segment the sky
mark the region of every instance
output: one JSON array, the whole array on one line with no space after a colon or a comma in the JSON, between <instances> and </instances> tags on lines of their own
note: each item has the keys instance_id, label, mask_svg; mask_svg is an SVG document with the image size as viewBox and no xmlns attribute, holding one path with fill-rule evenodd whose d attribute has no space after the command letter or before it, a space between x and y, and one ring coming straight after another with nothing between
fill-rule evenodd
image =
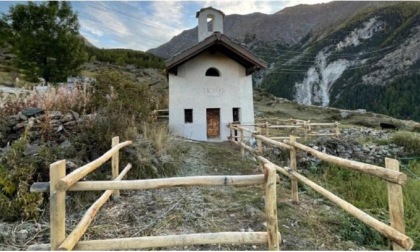
<instances>
[{"instance_id":1,"label":"sky","mask_svg":"<svg viewBox=\"0 0 420 252\"><path fill-rule=\"evenodd\" d=\"M173 37L179 34L184 30L192 29L197 25L196 12L202 8L211 6L222 11L227 15L232 14L247 14L257 12L272 14L279 11L283 8L300 4L312 4L328 2L330 0L273 0L269 1L249 0L238 1L226 0L205 0L201 1L71 1L72 9L78 13L80 28L80 33L94 45L100 48L125 48L146 51L149 49L157 47L167 42ZM11 5L18 4L26 4L26 2L6 1L0 1L0 13L7 13Z\"/></svg>"}]
</instances>

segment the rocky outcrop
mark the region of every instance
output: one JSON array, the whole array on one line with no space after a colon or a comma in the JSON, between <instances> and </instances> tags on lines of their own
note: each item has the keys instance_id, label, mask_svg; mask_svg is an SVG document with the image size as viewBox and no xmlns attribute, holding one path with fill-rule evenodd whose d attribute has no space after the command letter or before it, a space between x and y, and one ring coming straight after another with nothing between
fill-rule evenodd
<instances>
[{"instance_id":1,"label":"rocky outcrop","mask_svg":"<svg viewBox=\"0 0 420 252\"><path fill-rule=\"evenodd\" d=\"M390 133L367 128L350 128L346 129L342 129L340 138L318 138L308 145L316 150L324 152L328 154L340 157L347 159L354 160L366 163L380 165L384 165L384 160L386 157L393 158L404 155L404 148L395 144L389 142ZM301 162L317 163L321 161L309 155L302 154ZM365 141L370 139L373 141ZM360 141L355 141L359 139Z\"/></svg>"},{"instance_id":2,"label":"rocky outcrop","mask_svg":"<svg viewBox=\"0 0 420 252\"><path fill-rule=\"evenodd\" d=\"M340 130L341 134L339 138L331 137L323 137L315 138L306 145L318 151L329 154L334 156L356 161L383 166L386 157L393 158L400 157L405 155L404 148L389 142L390 132L380 131L367 128L349 128ZM309 169L315 166L321 162L321 160L303 151L299 151L297 160L299 169ZM272 150L264 153L268 153L272 152L274 158L284 162L288 160L288 152L274 147ZM328 130L324 130L323 133L333 133Z\"/></svg>"},{"instance_id":3,"label":"rocky outcrop","mask_svg":"<svg viewBox=\"0 0 420 252\"><path fill-rule=\"evenodd\" d=\"M0 147L4 147L19 138L23 134L25 130L29 131L32 142L43 137L55 142L60 143L64 143L69 136L77 131L79 126L88 121L92 121L95 115L84 115L80 116L78 112L70 111L64 113L60 111L44 111L43 109L31 108L22 111L15 115L7 117L1 124Z\"/></svg>"}]
</instances>

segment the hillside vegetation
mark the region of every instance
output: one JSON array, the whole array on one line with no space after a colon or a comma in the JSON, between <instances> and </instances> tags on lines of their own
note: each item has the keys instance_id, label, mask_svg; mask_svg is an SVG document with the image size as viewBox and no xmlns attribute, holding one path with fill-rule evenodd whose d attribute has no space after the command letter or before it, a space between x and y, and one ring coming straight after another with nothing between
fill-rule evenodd
<instances>
[{"instance_id":1,"label":"hillside vegetation","mask_svg":"<svg viewBox=\"0 0 420 252\"><path fill-rule=\"evenodd\" d=\"M420 104L417 97L420 92L419 76L420 57L417 53L420 47L420 34L418 28L420 24L420 3L400 3L382 8L364 11L342 25L334 31L326 34L309 37L309 41L304 43L303 46L297 45L287 50L283 53L277 53L278 57L275 61L275 66L270 70L262 82L261 86L272 94L302 103L353 109L363 108L372 111L387 114L395 117L420 121Z\"/></svg>"},{"instance_id":2,"label":"hillside vegetation","mask_svg":"<svg viewBox=\"0 0 420 252\"><path fill-rule=\"evenodd\" d=\"M164 67L163 60L160 58L152 54L134 50L128 49L101 49L94 47L87 46L86 50L89 56L90 61L94 61L105 62L111 63L119 65L133 65L139 68L152 68L163 69Z\"/></svg>"}]
</instances>

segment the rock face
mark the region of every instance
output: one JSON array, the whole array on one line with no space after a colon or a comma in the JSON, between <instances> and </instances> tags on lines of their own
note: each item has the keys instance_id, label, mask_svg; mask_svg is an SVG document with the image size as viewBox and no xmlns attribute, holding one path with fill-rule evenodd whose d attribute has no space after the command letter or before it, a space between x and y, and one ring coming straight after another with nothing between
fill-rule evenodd
<instances>
[{"instance_id":1,"label":"rock face","mask_svg":"<svg viewBox=\"0 0 420 252\"><path fill-rule=\"evenodd\" d=\"M300 41L311 32L320 32L329 27L332 27L342 22L355 15L360 11L368 7L384 4L383 3L371 2L357 2L335 2L323 4L309 5L298 5L294 7L286 8L276 13L270 15L259 13L254 13L246 15L226 15L224 19L224 33L231 39L248 44L248 46L254 45L258 42L266 43L273 42L285 45L294 45ZM184 31L170 40L170 41L156 48L147 51L166 59L178 52L183 50L197 43L197 27Z\"/></svg>"}]
</instances>

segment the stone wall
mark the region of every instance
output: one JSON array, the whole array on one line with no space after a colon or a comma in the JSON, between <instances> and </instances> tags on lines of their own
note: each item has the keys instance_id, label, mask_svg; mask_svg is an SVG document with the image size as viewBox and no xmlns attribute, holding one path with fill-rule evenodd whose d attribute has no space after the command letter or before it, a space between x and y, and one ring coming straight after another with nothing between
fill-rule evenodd
<instances>
[{"instance_id":1,"label":"stone wall","mask_svg":"<svg viewBox=\"0 0 420 252\"><path fill-rule=\"evenodd\" d=\"M16 115L5 118L1 123L0 148L4 147L20 137L26 129L30 132L31 142L35 142L43 137L47 140L62 143L72 134L76 132L81 124L93 120L94 115L86 115L80 116L78 112L71 111L64 113L60 111L46 111L36 108L32 108L21 111Z\"/></svg>"}]
</instances>

